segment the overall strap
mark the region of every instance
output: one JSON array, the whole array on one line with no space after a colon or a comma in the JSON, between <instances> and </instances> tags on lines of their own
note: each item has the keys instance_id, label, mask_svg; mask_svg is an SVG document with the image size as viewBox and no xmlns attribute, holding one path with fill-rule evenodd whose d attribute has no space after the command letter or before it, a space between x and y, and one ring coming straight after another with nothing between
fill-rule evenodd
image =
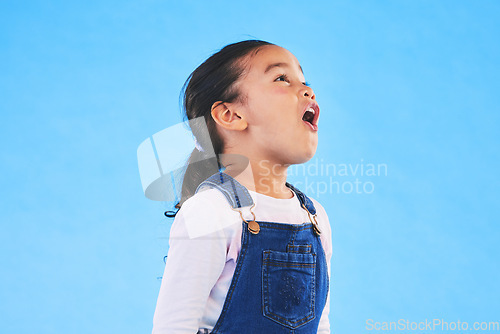
<instances>
[{"instance_id":1,"label":"overall strap","mask_svg":"<svg viewBox=\"0 0 500 334\"><path fill-rule=\"evenodd\" d=\"M223 193L233 209L242 208L240 207L250 206L254 204L253 200L246 188L233 178L227 174L221 172L217 172L202 182L196 189L195 193L207 188L216 188ZM316 210L312 201L302 192L286 181L286 186L295 192L301 204L305 206L312 215L316 214Z\"/></svg>"},{"instance_id":2,"label":"overall strap","mask_svg":"<svg viewBox=\"0 0 500 334\"><path fill-rule=\"evenodd\" d=\"M206 188L215 188L221 191L224 195L233 209L237 209L242 207L251 206L254 204L253 200L247 189L237 181L233 178L225 173L217 172L202 182L196 189L195 193Z\"/></svg>"},{"instance_id":3,"label":"overall strap","mask_svg":"<svg viewBox=\"0 0 500 334\"><path fill-rule=\"evenodd\" d=\"M290 188L291 190L295 192L300 202L302 207L307 211L309 218L313 226L313 229L315 233L319 236L321 233L316 217L317 216L316 211L316 210L313 203L306 195L296 188L287 182L286 181L286 186Z\"/></svg>"},{"instance_id":4,"label":"overall strap","mask_svg":"<svg viewBox=\"0 0 500 334\"><path fill-rule=\"evenodd\" d=\"M260 225L256 222L255 215L251 209L252 209L255 204L250 194L246 188L233 178L225 173L219 171L202 182L197 188L195 192L196 193L206 188L216 188L224 194L232 209L239 212L241 218L247 225L250 232L254 234L258 234L260 230ZM316 210L311 200L307 196L287 182L286 181L286 186L296 193L302 207L307 211L315 232L318 236L321 232L316 221ZM253 220L248 221L244 219L242 213L239 209L250 205L250 211L253 216Z\"/></svg>"},{"instance_id":5,"label":"overall strap","mask_svg":"<svg viewBox=\"0 0 500 334\"><path fill-rule=\"evenodd\" d=\"M316 210L313 203L306 195L296 188L290 184L291 183L286 182L286 186L293 190L297 196L301 204L305 206L307 210L310 214L314 215L316 214Z\"/></svg>"}]
</instances>

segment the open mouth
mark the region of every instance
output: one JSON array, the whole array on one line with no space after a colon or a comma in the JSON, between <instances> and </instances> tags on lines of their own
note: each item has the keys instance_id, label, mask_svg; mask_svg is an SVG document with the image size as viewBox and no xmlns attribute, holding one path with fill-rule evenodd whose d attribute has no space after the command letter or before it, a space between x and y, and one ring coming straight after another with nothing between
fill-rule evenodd
<instances>
[{"instance_id":1,"label":"open mouth","mask_svg":"<svg viewBox=\"0 0 500 334\"><path fill-rule=\"evenodd\" d=\"M312 102L313 103L308 104L303 114L302 119L313 131L317 131L318 129L319 109L318 105L316 103Z\"/></svg>"}]
</instances>

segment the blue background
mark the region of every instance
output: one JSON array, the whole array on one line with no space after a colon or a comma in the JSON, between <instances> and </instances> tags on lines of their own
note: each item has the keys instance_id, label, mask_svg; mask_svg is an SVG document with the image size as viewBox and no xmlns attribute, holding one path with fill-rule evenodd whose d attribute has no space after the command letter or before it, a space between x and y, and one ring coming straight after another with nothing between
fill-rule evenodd
<instances>
[{"instance_id":1,"label":"blue background","mask_svg":"<svg viewBox=\"0 0 500 334\"><path fill-rule=\"evenodd\" d=\"M149 201L143 194L136 159L137 146L149 136L180 121L179 93L185 79L204 59L228 43L251 38L265 39L289 49L299 60L321 106L320 141L315 162L325 165L385 164L388 172L375 176L294 174L291 181L330 182L369 182L375 187L371 193L340 191L313 194L327 210L333 230L333 260L330 321L334 333L365 333L367 319L382 321L441 319L445 321L500 321L498 196L499 144L499 1L492 1L252 1L43 1L2 1L0 5L1 174L0 239L0 333L150 333L152 319L167 250L170 221L162 215L167 203Z\"/></svg>"}]
</instances>

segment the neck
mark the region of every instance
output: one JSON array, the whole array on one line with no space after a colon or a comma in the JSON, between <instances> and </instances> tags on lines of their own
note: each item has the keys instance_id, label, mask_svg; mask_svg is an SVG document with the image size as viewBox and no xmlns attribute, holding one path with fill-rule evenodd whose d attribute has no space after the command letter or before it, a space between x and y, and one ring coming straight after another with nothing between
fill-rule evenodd
<instances>
[{"instance_id":1,"label":"neck","mask_svg":"<svg viewBox=\"0 0 500 334\"><path fill-rule=\"evenodd\" d=\"M225 173L234 178L240 183L248 189L271 197L286 199L294 197L292 191L285 185L287 177L287 171L288 165L277 164L267 160L249 160L239 155L234 155L226 154L223 160L223 164L226 168Z\"/></svg>"}]
</instances>

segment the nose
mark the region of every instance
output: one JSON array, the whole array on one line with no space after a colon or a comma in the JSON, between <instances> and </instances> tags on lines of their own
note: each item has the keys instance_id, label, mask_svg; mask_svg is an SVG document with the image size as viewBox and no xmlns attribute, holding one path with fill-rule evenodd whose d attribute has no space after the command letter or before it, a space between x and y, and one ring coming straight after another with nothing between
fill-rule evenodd
<instances>
[{"instance_id":1,"label":"nose","mask_svg":"<svg viewBox=\"0 0 500 334\"><path fill-rule=\"evenodd\" d=\"M315 95L313 90L312 88L308 86L304 86L302 93L303 96L314 100L315 99Z\"/></svg>"}]
</instances>

